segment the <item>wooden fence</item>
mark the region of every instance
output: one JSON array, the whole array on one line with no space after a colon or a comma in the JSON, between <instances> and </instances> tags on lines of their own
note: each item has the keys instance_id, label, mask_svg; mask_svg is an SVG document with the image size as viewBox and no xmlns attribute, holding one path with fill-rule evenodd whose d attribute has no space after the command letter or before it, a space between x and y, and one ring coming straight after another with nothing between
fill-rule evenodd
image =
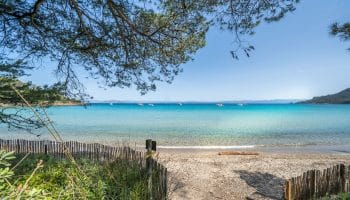
<instances>
[{"instance_id":1,"label":"wooden fence","mask_svg":"<svg viewBox=\"0 0 350 200\"><path fill-rule=\"evenodd\" d=\"M142 168L150 167L155 172L151 174L152 186L152 195L157 199L167 199L167 169L155 160L148 157L144 151L137 151L127 146L110 146L97 143L82 143L74 141L58 142L46 140L40 141L32 141L20 139L10 140L6 140L0 139L0 148L9 151L13 151L17 154L29 153L41 153L50 155L58 159L66 159L65 151L71 153L74 158L87 158L96 161L111 162L119 159L123 159L135 161L139 163Z\"/></svg>"},{"instance_id":2,"label":"wooden fence","mask_svg":"<svg viewBox=\"0 0 350 200\"><path fill-rule=\"evenodd\" d=\"M286 200L293 200L316 199L329 195L337 194L345 192L350 192L350 166L346 166L343 164L339 164L321 171L319 170L310 170L304 173L300 176L292 178L286 181L285 186L284 196Z\"/></svg>"}]
</instances>

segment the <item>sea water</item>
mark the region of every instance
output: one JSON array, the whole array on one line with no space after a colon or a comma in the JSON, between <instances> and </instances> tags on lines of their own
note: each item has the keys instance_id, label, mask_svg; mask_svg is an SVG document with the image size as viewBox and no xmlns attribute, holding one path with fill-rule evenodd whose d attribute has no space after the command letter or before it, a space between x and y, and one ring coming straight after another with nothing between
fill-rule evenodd
<instances>
[{"instance_id":1,"label":"sea water","mask_svg":"<svg viewBox=\"0 0 350 200\"><path fill-rule=\"evenodd\" d=\"M48 114L53 121L56 128L65 140L74 140L90 142L105 142L110 143L129 142L143 145L146 139L150 138L157 141L160 146L172 148L179 147L201 147L205 146L214 147L228 146L233 147L238 146L251 147L256 146L331 145L345 145L350 143L350 105L320 105L298 104L224 104L220 107L214 103L210 104L144 104L92 104L86 107L78 106L57 106L47 109ZM24 131L14 130L9 131L4 124L0 125L0 138L48 139L52 139L47 130L43 128L32 132L41 136L39 138Z\"/></svg>"}]
</instances>

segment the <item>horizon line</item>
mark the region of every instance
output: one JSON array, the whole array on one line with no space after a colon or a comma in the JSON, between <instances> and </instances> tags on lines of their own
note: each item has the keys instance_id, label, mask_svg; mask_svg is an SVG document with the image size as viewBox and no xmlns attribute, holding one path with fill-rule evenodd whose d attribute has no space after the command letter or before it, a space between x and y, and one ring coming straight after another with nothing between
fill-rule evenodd
<instances>
[{"instance_id":1,"label":"horizon line","mask_svg":"<svg viewBox=\"0 0 350 200\"><path fill-rule=\"evenodd\" d=\"M261 99L263 100L92 100L88 102L95 103L247 103L272 102L291 103L306 100L308 99L265 99L267 100Z\"/></svg>"}]
</instances>

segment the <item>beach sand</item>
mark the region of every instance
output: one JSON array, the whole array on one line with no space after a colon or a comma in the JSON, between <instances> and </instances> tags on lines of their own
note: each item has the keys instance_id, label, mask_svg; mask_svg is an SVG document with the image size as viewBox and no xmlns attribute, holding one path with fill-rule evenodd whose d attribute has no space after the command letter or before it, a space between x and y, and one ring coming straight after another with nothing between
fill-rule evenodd
<instances>
[{"instance_id":1,"label":"beach sand","mask_svg":"<svg viewBox=\"0 0 350 200\"><path fill-rule=\"evenodd\" d=\"M330 152L314 151L296 151L284 150L280 151L272 150L250 149L249 151L256 152L260 155L217 155L222 150L164 149L159 149L158 160L168 168L169 176L169 199L174 200L193 199L197 200L202 199L232 199L236 200L247 199L282 199L283 193L283 186L285 179L300 175L304 172L311 169L324 169L338 163L350 164L350 153L346 151L334 151Z\"/></svg>"}]
</instances>

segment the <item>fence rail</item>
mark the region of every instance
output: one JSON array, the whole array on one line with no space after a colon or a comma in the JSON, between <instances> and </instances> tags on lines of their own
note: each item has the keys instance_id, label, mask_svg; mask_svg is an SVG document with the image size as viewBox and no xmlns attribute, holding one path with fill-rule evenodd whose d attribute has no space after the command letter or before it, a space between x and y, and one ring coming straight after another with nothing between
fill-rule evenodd
<instances>
[{"instance_id":1,"label":"fence rail","mask_svg":"<svg viewBox=\"0 0 350 200\"><path fill-rule=\"evenodd\" d=\"M58 142L46 140L38 141L32 141L20 139L12 140L4 140L0 139L0 149L5 149L9 151L13 151L17 154L22 153L40 153L49 154L57 158L65 158L64 152L66 151L71 153L75 158L81 157L88 158L94 160L108 161L112 161L117 158L132 160L139 160L142 162L144 159L144 152L140 151L136 151L128 146L109 146L97 143L82 143L74 141Z\"/></svg>"},{"instance_id":2,"label":"fence rail","mask_svg":"<svg viewBox=\"0 0 350 200\"><path fill-rule=\"evenodd\" d=\"M321 171L319 170L310 170L304 173L300 176L292 178L286 181L285 186L284 197L286 200L313 199L317 199L324 196L328 195L337 194L345 192L350 192L350 166L346 166L343 164L339 164Z\"/></svg>"},{"instance_id":3,"label":"fence rail","mask_svg":"<svg viewBox=\"0 0 350 200\"><path fill-rule=\"evenodd\" d=\"M112 162L118 159L124 159L138 162L142 168L151 167L156 173L152 173L152 190L156 199L167 199L167 169L155 160L151 158L151 166L147 166L146 160L150 161L145 152L135 150L127 146L110 146L97 143L82 143L75 141L58 142L46 140L38 141L22 140L24 139L6 140L0 139L0 148L9 151L13 151L17 154L26 153L41 153L50 155L58 159L65 159L65 152L70 152L74 158L87 158L96 161Z\"/></svg>"}]
</instances>

